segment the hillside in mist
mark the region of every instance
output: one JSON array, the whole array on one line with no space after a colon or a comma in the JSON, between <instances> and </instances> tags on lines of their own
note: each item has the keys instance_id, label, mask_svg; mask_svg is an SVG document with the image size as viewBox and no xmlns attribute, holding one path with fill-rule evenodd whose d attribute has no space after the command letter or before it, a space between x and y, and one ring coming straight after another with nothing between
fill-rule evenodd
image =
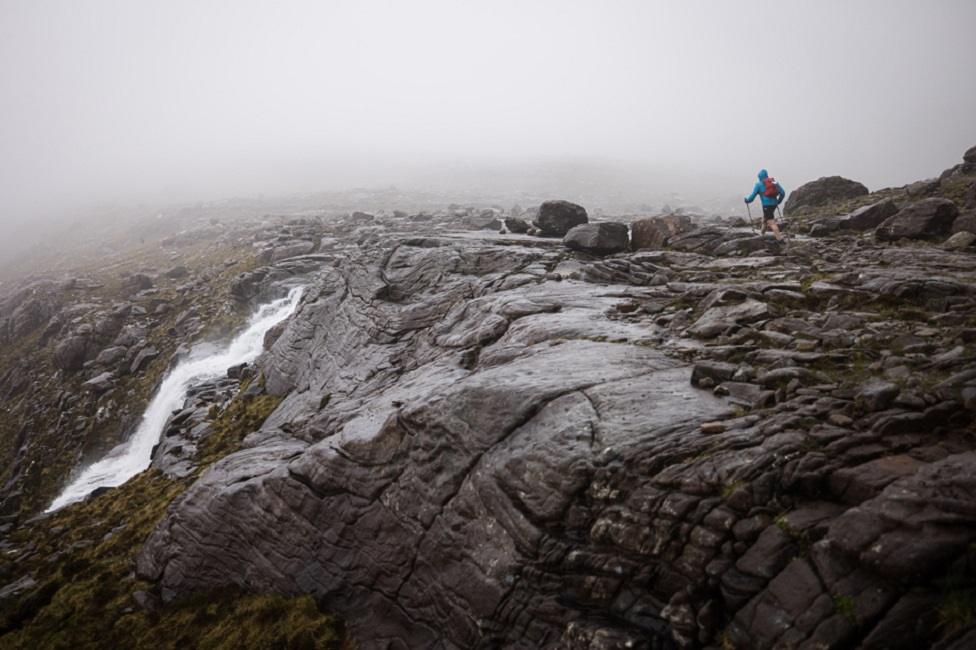
<instances>
[{"instance_id":1,"label":"hillside in mist","mask_svg":"<svg viewBox=\"0 0 976 650\"><path fill-rule=\"evenodd\" d=\"M976 86L972 81L976 4L970 0L824 0L817 2L598 0L333 0L1 1L0 18L0 649L437 650L970 650L976 647Z\"/></svg>"}]
</instances>

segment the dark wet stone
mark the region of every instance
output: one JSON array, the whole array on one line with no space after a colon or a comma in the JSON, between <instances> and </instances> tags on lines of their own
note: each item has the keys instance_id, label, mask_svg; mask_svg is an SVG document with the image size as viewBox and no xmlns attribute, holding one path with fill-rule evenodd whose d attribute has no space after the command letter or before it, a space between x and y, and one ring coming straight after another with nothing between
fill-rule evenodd
<instances>
[{"instance_id":1,"label":"dark wet stone","mask_svg":"<svg viewBox=\"0 0 976 650\"><path fill-rule=\"evenodd\" d=\"M568 249L599 255L606 255L626 251L629 247L628 227L624 223L608 222L597 222L575 226L563 237L563 243Z\"/></svg>"},{"instance_id":2,"label":"dark wet stone","mask_svg":"<svg viewBox=\"0 0 976 650\"><path fill-rule=\"evenodd\" d=\"M574 227L588 222L587 212L582 206L563 200L542 202L535 220L542 236L551 237L563 237Z\"/></svg>"},{"instance_id":3,"label":"dark wet stone","mask_svg":"<svg viewBox=\"0 0 976 650\"><path fill-rule=\"evenodd\" d=\"M920 239L938 238L948 235L951 231L953 223L959 213L957 205L948 199L936 198L929 198L909 205L883 222L876 230L876 237L883 241L893 241L901 238Z\"/></svg>"},{"instance_id":4,"label":"dark wet stone","mask_svg":"<svg viewBox=\"0 0 976 650\"><path fill-rule=\"evenodd\" d=\"M868 190L863 184L838 176L831 176L818 179L802 185L790 193L784 207L784 214L788 215L803 207L816 207L835 201L859 197L868 194Z\"/></svg>"}]
</instances>

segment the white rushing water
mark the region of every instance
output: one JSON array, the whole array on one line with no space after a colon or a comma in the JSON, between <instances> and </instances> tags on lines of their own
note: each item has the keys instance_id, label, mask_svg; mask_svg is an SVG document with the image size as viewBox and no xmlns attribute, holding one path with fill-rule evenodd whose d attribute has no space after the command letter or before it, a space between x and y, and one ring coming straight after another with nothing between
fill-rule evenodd
<instances>
[{"instance_id":1,"label":"white rushing water","mask_svg":"<svg viewBox=\"0 0 976 650\"><path fill-rule=\"evenodd\" d=\"M118 486L150 466L152 449L158 442L164 425L173 411L182 407L190 386L223 375L229 367L256 359L262 351L265 334L295 311L302 293L302 288L293 288L286 297L261 306L251 318L246 329L226 346L208 354L193 354L181 361L167 374L149 404L137 429L127 441L113 449L102 459L86 468L50 505L48 513L84 498L97 488Z\"/></svg>"}]
</instances>

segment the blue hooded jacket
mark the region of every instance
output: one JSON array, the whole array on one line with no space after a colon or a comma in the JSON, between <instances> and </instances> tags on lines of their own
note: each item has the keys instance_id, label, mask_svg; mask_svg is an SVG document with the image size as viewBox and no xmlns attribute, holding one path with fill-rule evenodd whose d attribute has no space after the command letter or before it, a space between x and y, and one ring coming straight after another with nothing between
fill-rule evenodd
<instances>
[{"instance_id":1,"label":"blue hooded jacket","mask_svg":"<svg viewBox=\"0 0 976 650\"><path fill-rule=\"evenodd\" d=\"M764 195L765 185L764 180L769 177L766 169L761 169L758 174L759 181L755 184L752 193L744 200L748 203L751 203L757 195L760 196L762 204L766 206L770 206L779 205L785 197L785 191L778 182L775 185L778 191L777 197L768 197Z\"/></svg>"}]
</instances>

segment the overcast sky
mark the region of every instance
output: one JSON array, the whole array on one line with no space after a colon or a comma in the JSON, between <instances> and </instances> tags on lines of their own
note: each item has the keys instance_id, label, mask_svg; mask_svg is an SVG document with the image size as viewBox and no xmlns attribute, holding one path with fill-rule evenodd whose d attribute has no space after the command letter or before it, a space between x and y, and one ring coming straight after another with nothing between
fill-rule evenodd
<instances>
[{"instance_id":1,"label":"overcast sky","mask_svg":"<svg viewBox=\"0 0 976 650\"><path fill-rule=\"evenodd\" d=\"M744 194L758 167L767 166L789 189L820 175L843 174L877 188L936 175L976 142L976 1L818 0L764 2L516 0L390 1L117 0L0 0L0 210L7 224L49 208L136 197L217 198L227 195L303 191L402 180L415 168L461 161L506 164L529 160L604 160L671 167L699 177L702 183L742 181Z\"/></svg>"}]
</instances>

